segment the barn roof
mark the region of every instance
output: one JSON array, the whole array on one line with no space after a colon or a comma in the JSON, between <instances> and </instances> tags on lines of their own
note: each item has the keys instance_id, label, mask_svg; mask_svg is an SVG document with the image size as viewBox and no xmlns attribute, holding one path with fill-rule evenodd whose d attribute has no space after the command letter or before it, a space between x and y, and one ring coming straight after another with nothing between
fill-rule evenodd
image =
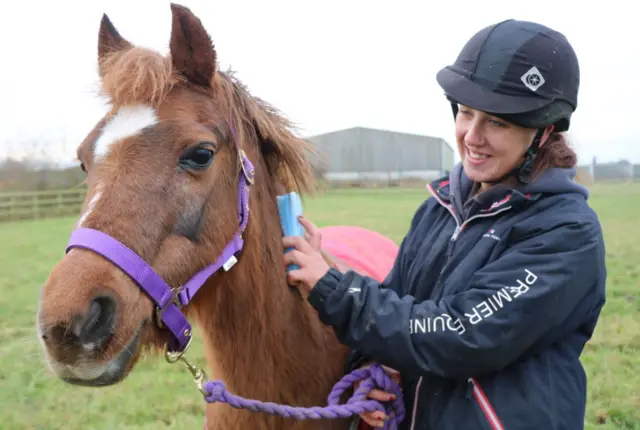
<instances>
[{"instance_id":1,"label":"barn roof","mask_svg":"<svg viewBox=\"0 0 640 430\"><path fill-rule=\"evenodd\" d=\"M390 130L358 126L354 126L356 127L352 127L341 129L336 130L307 137L307 139L312 141L317 138L332 135L350 132L358 130L363 130L372 131L377 133L401 135L418 137L423 138L427 141L438 142L444 141L449 149L453 151L452 146L444 139L440 137L433 136L421 134Z\"/></svg>"}]
</instances>

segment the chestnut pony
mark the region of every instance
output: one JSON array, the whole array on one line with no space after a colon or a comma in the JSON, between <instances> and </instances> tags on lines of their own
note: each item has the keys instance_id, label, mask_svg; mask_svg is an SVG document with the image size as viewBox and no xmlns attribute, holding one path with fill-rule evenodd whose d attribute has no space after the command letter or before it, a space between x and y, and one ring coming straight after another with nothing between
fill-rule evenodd
<instances>
[{"instance_id":1,"label":"chestnut pony","mask_svg":"<svg viewBox=\"0 0 640 430\"><path fill-rule=\"evenodd\" d=\"M49 368L65 382L85 386L109 386L127 377L144 351L185 352L192 330L185 317L196 322L203 332L209 376L223 380L230 391L249 398L295 406L323 406L334 384L343 376L346 348L337 342L331 329L322 325L315 311L286 280L276 195L291 189L303 193L313 190L313 177L308 158L312 147L294 135L287 120L265 102L252 96L231 74L217 70L215 49L200 21L187 8L173 4L169 56L133 45L122 37L105 14L99 29L98 67L102 92L109 100L111 109L78 147L78 156L87 175L87 200L64 257L54 267L43 288L36 324ZM391 266L396 248L386 238L363 229L346 227L325 229L326 250L348 264L339 268L355 267L380 279ZM297 429L346 428L346 421L299 421L237 409L218 403L207 405L208 429ZM367 260L367 251L378 260ZM217 261L215 270L206 272Z\"/></svg>"}]
</instances>

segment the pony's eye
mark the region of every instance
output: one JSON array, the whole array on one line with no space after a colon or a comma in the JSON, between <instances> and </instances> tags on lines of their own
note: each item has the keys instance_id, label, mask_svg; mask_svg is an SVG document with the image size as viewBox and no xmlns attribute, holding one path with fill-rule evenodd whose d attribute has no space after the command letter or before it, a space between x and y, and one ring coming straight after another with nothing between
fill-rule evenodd
<instances>
[{"instance_id":1,"label":"pony's eye","mask_svg":"<svg viewBox=\"0 0 640 430\"><path fill-rule=\"evenodd\" d=\"M210 165L214 155L214 151L211 149L202 145L196 147L187 149L181 156L179 161L179 165L183 168L192 169L202 169L206 168Z\"/></svg>"}]
</instances>

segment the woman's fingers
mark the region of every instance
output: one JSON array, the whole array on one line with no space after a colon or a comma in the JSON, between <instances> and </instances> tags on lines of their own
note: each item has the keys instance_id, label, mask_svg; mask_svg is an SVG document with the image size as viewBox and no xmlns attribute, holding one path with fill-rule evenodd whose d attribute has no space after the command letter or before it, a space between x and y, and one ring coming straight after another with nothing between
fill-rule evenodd
<instances>
[{"instance_id":1,"label":"woman's fingers","mask_svg":"<svg viewBox=\"0 0 640 430\"><path fill-rule=\"evenodd\" d=\"M315 251L308 241L304 237L296 236L286 236L282 238L282 243L285 248L293 248L305 254L310 254Z\"/></svg>"},{"instance_id":2,"label":"woman's fingers","mask_svg":"<svg viewBox=\"0 0 640 430\"><path fill-rule=\"evenodd\" d=\"M368 398L384 402L388 401L395 400L395 395L378 389L372 389L367 395Z\"/></svg>"},{"instance_id":3,"label":"woman's fingers","mask_svg":"<svg viewBox=\"0 0 640 430\"><path fill-rule=\"evenodd\" d=\"M388 375L393 376L398 376L400 375L399 371L384 365L380 366L383 368Z\"/></svg>"},{"instance_id":4,"label":"woman's fingers","mask_svg":"<svg viewBox=\"0 0 640 430\"><path fill-rule=\"evenodd\" d=\"M382 367L392 380L398 384L402 383L401 382L401 377L399 371L398 371L387 366L382 365Z\"/></svg>"},{"instance_id":5,"label":"woman's fingers","mask_svg":"<svg viewBox=\"0 0 640 430\"><path fill-rule=\"evenodd\" d=\"M382 428L387 417L382 411L377 411L373 412L365 412L359 416L368 424L373 427L378 428ZM377 389L373 389L368 393L367 397L371 399L381 401L383 402L393 400L396 398L393 394Z\"/></svg>"},{"instance_id":6,"label":"woman's fingers","mask_svg":"<svg viewBox=\"0 0 640 430\"><path fill-rule=\"evenodd\" d=\"M360 414L360 418L370 426L376 428L380 428L384 427L384 422L387 418L386 414L381 411L377 411L373 412L367 412ZM395 395L379 389L372 389L367 395L368 398L383 402L395 400ZM383 365L384 370L391 378L398 383L400 382L400 375L398 371ZM354 383L354 390L358 389L361 381ZM364 368L369 366L373 363L366 363L359 367Z\"/></svg>"},{"instance_id":7,"label":"woman's fingers","mask_svg":"<svg viewBox=\"0 0 640 430\"><path fill-rule=\"evenodd\" d=\"M373 412L365 412L360 415L361 419L365 422L372 427L377 428L382 428L384 425L384 421L386 417L384 413L379 411Z\"/></svg>"},{"instance_id":8,"label":"woman's fingers","mask_svg":"<svg viewBox=\"0 0 640 430\"><path fill-rule=\"evenodd\" d=\"M320 251L321 247L322 236L321 231L318 227L309 220L301 216L298 219L300 223L304 228L306 233L305 234L306 239L314 250Z\"/></svg>"},{"instance_id":9,"label":"woman's fingers","mask_svg":"<svg viewBox=\"0 0 640 430\"><path fill-rule=\"evenodd\" d=\"M308 259L307 255L297 249L293 249L288 252L284 254L284 265L287 266L291 264L294 264L300 267L305 267Z\"/></svg>"}]
</instances>

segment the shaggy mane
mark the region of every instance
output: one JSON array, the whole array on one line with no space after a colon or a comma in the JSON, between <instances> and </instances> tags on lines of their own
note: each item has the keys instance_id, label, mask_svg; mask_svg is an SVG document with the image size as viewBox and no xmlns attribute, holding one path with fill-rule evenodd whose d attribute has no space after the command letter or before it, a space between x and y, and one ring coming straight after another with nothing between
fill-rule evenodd
<instances>
[{"instance_id":1,"label":"shaggy mane","mask_svg":"<svg viewBox=\"0 0 640 430\"><path fill-rule=\"evenodd\" d=\"M316 151L312 143L296 135L298 130L293 123L277 109L262 99L251 95L246 86L235 77L232 71L216 72L216 95L229 110L230 116L236 125L236 133L241 142L251 139L255 139L260 142L261 151L271 175L275 179L289 191L294 190L302 194L311 193L317 190L309 157L316 156Z\"/></svg>"}]
</instances>

